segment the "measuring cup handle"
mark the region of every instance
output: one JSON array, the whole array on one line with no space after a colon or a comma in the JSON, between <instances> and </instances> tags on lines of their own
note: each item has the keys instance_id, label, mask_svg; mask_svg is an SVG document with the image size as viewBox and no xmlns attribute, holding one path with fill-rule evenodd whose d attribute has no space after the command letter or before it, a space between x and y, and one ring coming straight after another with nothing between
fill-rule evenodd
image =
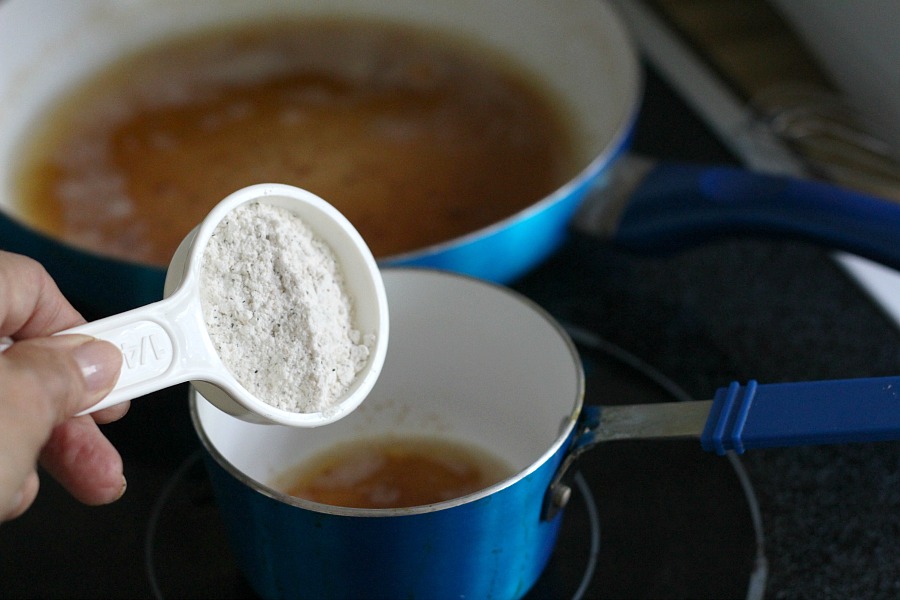
<instances>
[{"instance_id":1,"label":"measuring cup handle","mask_svg":"<svg viewBox=\"0 0 900 600\"><path fill-rule=\"evenodd\" d=\"M735 383L717 391L701 440L704 449L722 454L731 449L741 454L746 449L803 445L884 441L900 438L900 377L871 378L760 385L751 380L745 387Z\"/></svg>"},{"instance_id":2,"label":"measuring cup handle","mask_svg":"<svg viewBox=\"0 0 900 600\"><path fill-rule=\"evenodd\" d=\"M175 341L175 332L172 319L168 316L179 302L178 297L172 298L95 321L59 333L62 334L80 333L111 342L121 350L123 358L121 372L113 390L98 403L79 414L87 414L189 380L189 376L180 368L177 355L179 346Z\"/></svg>"}]
</instances>

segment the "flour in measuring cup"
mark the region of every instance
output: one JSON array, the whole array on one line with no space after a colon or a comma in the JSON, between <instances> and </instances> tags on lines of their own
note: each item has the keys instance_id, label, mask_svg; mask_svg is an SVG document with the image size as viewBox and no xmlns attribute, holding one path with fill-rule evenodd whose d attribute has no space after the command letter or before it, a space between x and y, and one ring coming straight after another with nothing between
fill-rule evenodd
<instances>
[{"instance_id":1,"label":"flour in measuring cup","mask_svg":"<svg viewBox=\"0 0 900 600\"><path fill-rule=\"evenodd\" d=\"M223 363L243 386L258 398L280 409L293 412L321 412L335 406L364 366L374 343L374 335L363 335L354 327L352 305L344 286L343 276L331 248L315 235L300 218L284 208L256 202L239 206L218 224L205 249L201 270L201 302L208 333Z\"/></svg>"}]
</instances>

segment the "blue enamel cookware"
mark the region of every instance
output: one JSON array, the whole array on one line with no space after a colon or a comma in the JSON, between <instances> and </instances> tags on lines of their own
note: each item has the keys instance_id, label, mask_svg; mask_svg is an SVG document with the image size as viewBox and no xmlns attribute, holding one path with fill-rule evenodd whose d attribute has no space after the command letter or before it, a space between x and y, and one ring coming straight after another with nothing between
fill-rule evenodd
<instances>
[{"instance_id":1,"label":"blue enamel cookware","mask_svg":"<svg viewBox=\"0 0 900 600\"><path fill-rule=\"evenodd\" d=\"M65 293L80 304L102 312L119 311L162 298L164 269L132 264L80 251L45 237L27 225L16 205L16 184L13 173L22 143L32 131L32 124L53 99L118 56L179 33L248 19L361 16L447 30L454 36L491 48L520 64L558 100L572 127L575 159L569 181L519 214L451 241L400 256L381 256L383 264L426 264L505 282L529 269L559 246L568 222L589 187L625 146L638 108L641 74L624 28L605 2L569 1L561 4L530 0L513 5L462 0L427 2L408 0L385 3L368 0L250 3L239 0L184 4L155 0L141 0L125 3L108 0L87 0L62 6L53 0L8 0L0 6L0 247L32 255L46 265Z\"/></svg>"},{"instance_id":2,"label":"blue enamel cookware","mask_svg":"<svg viewBox=\"0 0 900 600\"><path fill-rule=\"evenodd\" d=\"M265 598L521 598L536 582L552 553L570 493L569 480L578 457L598 443L631 438L697 438L699 447L718 453L773 446L900 439L900 377L799 383L731 385L716 392L713 400L634 405L583 406L584 377L579 356L567 334L542 308L507 288L461 275L427 269L389 268L383 271L393 327L384 369L370 396L356 412L327 427L300 430L288 427L253 424L229 416L195 393L190 403L194 425L207 451L206 463L236 558L253 590ZM476 445L509 464L511 475L482 491L429 505L404 508L349 508L321 504L285 494L281 475L323 450L345 442L387 435L447 439Z\"/></svg>"},{"instance_id":3,"label":"blue enamel cookware","mask_svg":"<svg viewBox=\"0 0 900 600\"><path fill-rule=\"evenodd\" d=\"M590 219L581 223L584 228L617 244L636 249L676 248L717 236L747 233L801 237L899 266L894 241L900 212L894 204L832 186L725 169L688 165L663 165L635 170L623 157L639 107L642 85L640 65L625 28L607 3L596 0L570 0L550 3L534 0L513 5L459 0L438 2L349 0L303 3L250 3L234 0L186 5L152 0L123 3L104 0L60 4L51 0L7 0L0 5L0 248L31 255L46 265L66 294L94 314L116 313L161 298L165 271L161 268L124 262L67 246L32 229L18 213L12 170L22 140L29 135L31 123L54 97L116 57L171 34L263 14L364 14L445 28L498 49L534 73L563 103L576 133L577 166L566 184L516 215L453 240L402 255L379 257L383 265L420 265L459 272L498 282L509 282L529 270L555 250L564 239L574 212L586 201ZM631 183L625 190L614 184L623 172Z\"/></svg>"}]
</instances>

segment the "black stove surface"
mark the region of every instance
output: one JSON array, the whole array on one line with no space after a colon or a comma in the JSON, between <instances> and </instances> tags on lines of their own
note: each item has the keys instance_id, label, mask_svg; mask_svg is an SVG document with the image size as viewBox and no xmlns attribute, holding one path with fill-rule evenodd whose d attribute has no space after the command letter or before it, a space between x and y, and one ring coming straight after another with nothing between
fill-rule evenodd
<instances>
[{"instance_id":1,"label":"black stove surface","mask_svg":"<svg viewBox=\"0 0 900 600\"><path fill-rule=\"evenodd\" d=\"M760 566L752 504L739 476L744 466L759 500L768 566L767 598L897 597L900 589L900 445L893 443L756 451L736 462L706 454L689 442L615 442L591 450L582 460L576 493L550 566L530 598L743 598ZM663 375L692 397L705 398L734 379L766 382L896 374L898 370L898 331L822 249L800 244L760 240L730 240L672 256L638 258L574 235L560 252L514 286L580 333L588 375L588 402L603 403L672 400L671 395L638 371L611 360L591 340L609 341ZM99 598L252 597L232 562L204 474L195 457L199 447L189 421L184 385L135 402L128 417L105 428L123 454L130 488L113 506L89 508L79 505L46 476L36 505L20 519L0 526L0 597L44 597ZM651 73L633 147L654 157L720 162L733 160L661 80Z\"/></svg>"}]
</instances>

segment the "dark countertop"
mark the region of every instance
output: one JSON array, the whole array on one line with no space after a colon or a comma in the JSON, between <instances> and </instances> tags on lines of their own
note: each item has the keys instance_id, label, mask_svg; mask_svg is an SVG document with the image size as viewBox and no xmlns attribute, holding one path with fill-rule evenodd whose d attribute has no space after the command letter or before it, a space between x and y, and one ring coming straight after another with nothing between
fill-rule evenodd
<instances>
[{"instance_id":1,"label":"dark countertop","mask_svg":"<svg viewBox=\"0 0 900 600\"><path fill-rule=\"evenodd\" d=\"M719 385L755 378L762 382L887 375L898 373L898 332L823 250L806 245L762 240L732 240L667 257L638 257L574 236L554 258L515 285L563 320L592 330L656 367L696 398L707 398ZM767 598L892 598L900 594L900 446L896 442L847 446L754 451L742 458L756 491L762 513L769 570ZM148 581L146 544L148 524L158 517L156 501L198 447L187 414L183 387L136 402L127 418L105 429L123 453L130 487L122 500L108 507L79 506L47 477L36 504L24 517L0 527L0 597L152 597L160 592ZM651 74L644 110L635 137L635 148L652 156L703 161L731 161L729 155ZM200 512L187 512L175 528L178 550L155 560L178 566L179 577L197 584L196 596L213 596L225 580L233 598L248 594L232 568L208 568L196 548L221 544L220 533L204 525L213 519L201 472L177 501ZM644 586L605 585L599 574L586 597L671 596L704 596L704 588L688 593ZM713 563L673 566L695 571L694 579L715 579L719 572ZM687 550L707 534L702 523L696 532L670 542ZM597 492L600 508L611 503L615 490ZM600 548L629 549L613 538ZM582 469L604 469L600 460L586 462ZM604 390L592 389L589 395L602 397ZM708 457L697 449L698 465ZM653 486L652 473L640 485ZM635 511L652 509L637 503Z\"/></svg>"}]
</instances>

